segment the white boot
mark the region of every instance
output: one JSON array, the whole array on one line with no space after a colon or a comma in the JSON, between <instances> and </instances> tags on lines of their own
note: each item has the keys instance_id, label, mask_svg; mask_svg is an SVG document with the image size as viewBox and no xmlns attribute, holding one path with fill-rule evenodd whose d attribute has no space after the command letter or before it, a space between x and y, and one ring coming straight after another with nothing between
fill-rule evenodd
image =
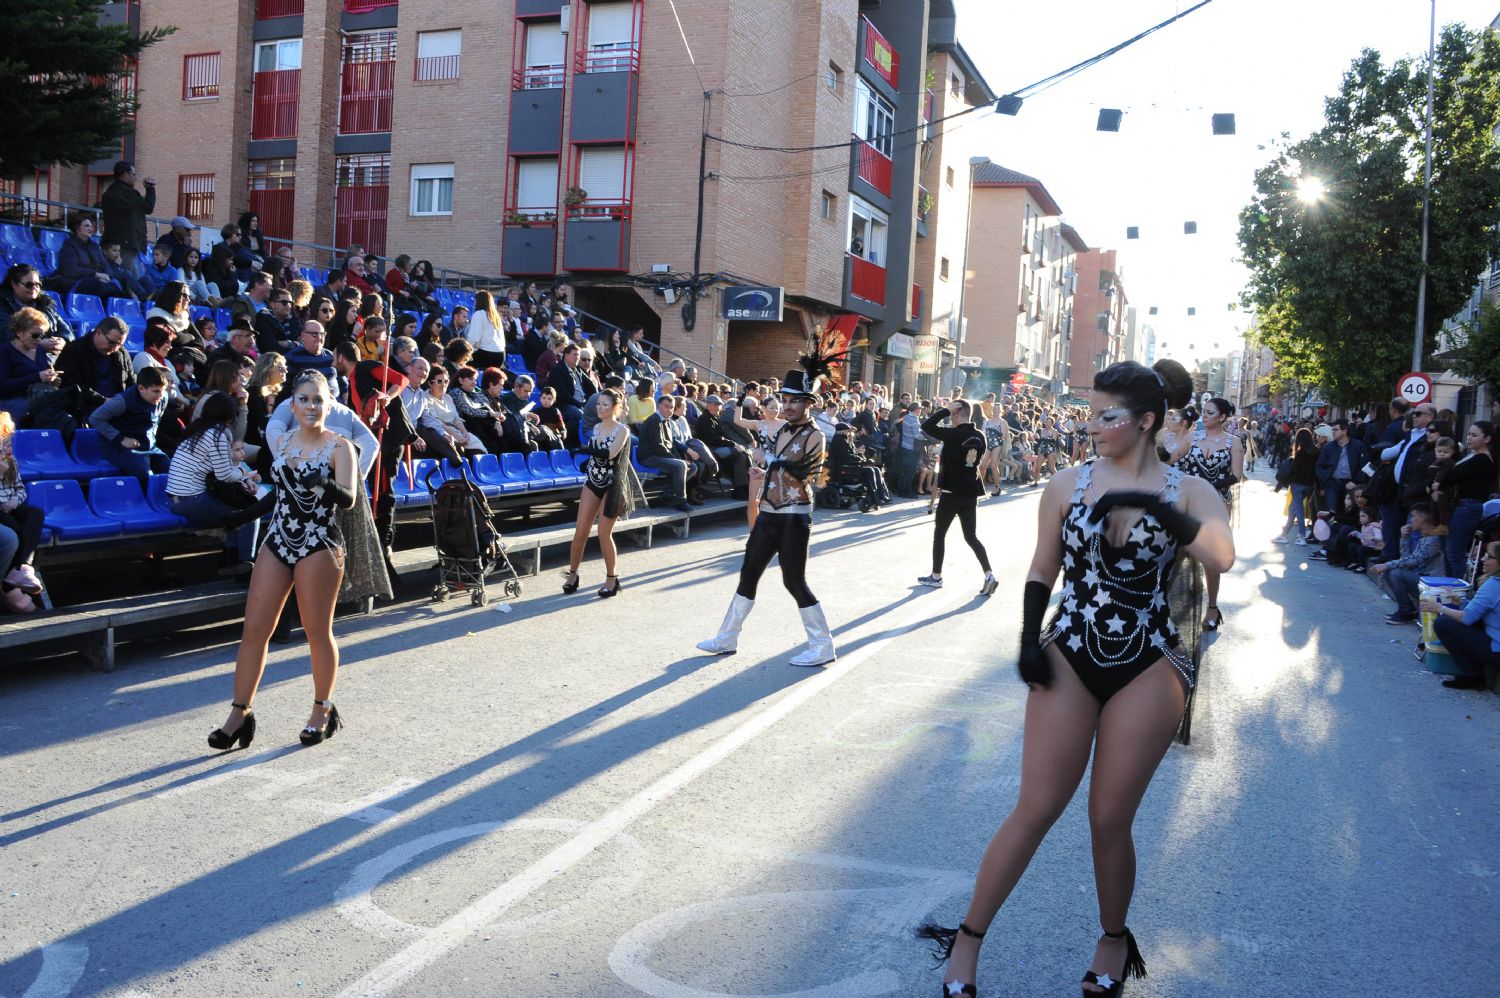
<instances>
[{"instance_id":1,"label":"white boot","mask_svg":"<svg viewBox=\"0 0 1500 998\"><path fill-rule=\"evenodd\" d=\"M832 637L820 603L799 610L808 640L808 646L803 652L790 660L791 666L812 667L822 666L833 662L836 658Z\"/></svg>"},{"instance_id":2,"label":"white boot","mask_svg":"<svg viewBox=\"0 0 1500 998\"><path fill-rule=\"evenodd\" d=\"M737 641L744 622L755 602L736 593L726 614L718 634L713 638L697 643L696 647L703 652L716 655L731 655L737 651Z\"/></svg>"}]
</instances>

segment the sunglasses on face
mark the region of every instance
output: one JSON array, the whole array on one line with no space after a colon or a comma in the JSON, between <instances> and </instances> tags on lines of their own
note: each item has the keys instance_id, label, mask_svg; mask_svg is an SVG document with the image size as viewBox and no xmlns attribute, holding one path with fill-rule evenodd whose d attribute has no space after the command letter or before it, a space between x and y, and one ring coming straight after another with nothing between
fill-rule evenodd
<instances>
[{"instance_id":1,"label":"sunglasses on face","mask_svg":"<svg viewBox=\"0 0 1500 998\"><path fill-rule=\"evenodd\" d=\"M29 289L35 289L41 287L41 283L37 281L31 281L27 282L16 282L17 286Z\"/></svg>"}]
</instances>

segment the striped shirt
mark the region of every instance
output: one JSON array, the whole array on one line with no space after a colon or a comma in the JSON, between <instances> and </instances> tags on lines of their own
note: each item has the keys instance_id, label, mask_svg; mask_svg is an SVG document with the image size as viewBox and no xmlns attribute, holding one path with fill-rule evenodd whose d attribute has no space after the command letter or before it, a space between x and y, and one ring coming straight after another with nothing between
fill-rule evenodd
<instances>
[{"instance_id":1,"label":"striped shirt","mask_svg":"<svg viewBox=\"0 0 1500 998\"><path fill-rule=\"evenodd\" d=\"M167 486L168 494L180 497L196 496L205 492L209 475L223 482L236 482L244 480L244 470L233 462L231 454L232 434L226 426L216 426L201 434L195 441L184 441L174 453L171 461Z\"/></svg>"}]
</instances>

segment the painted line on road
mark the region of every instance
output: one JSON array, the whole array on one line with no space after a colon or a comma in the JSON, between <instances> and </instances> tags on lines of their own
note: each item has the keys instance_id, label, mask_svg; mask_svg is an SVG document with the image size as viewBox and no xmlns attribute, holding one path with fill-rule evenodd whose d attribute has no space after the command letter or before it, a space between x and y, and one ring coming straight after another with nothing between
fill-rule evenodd
<instances>
[{"instance_id":1,"label":"painted line on road","mask_svg":"<svg viewBox=\"0 0 1500 998\"><path fill-rule=\"evenodd\" d=\"M489 922L571 868L668 799L896 640L971 597L966 594L935 606L926 599L915 600L912 618L881 638L864 645L790 690L784 697L624 802L589 823L577 836L547 854L504 883L414 941L339 993L339 998L377 998L388 994L461 944L469 936Z\"/></svg>"}]
</instances>

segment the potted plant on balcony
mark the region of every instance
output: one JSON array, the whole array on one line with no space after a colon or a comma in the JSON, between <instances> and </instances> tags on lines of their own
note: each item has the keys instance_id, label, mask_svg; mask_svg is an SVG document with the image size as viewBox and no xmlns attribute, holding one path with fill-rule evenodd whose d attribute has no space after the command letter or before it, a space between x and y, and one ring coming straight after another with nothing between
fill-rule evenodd
<instances>
[{"instance_id":1,"label":"potted plant on balcony","mask_svg":"<svg viewBox=\"0 0 1500 998\"><path fill-rule=\"evenodd\" d=\"M925 221L930 213L935 203L935 197L929 192L924 191L919 196L917 204L918 214L919 219Z\"/></svg>"},{"instance_id":2,"label":"potted plant on balcony","mask_svg":"<svg viewBox=\"0 0 1500 998\"><path fill-rule=\"evenodd\" d=\"M511 210L505 217L505 224L510 225L515 225L525 228L530 228L531 217L517 210Z\"/></svg>"},{"instance_id":3,"label":"potted plant on balcony","mask_svg":"<svg viewBox=\"0 0 1500 998\"><path fill-rule=\"evenodd\" d=\"M576 186L571 186L564 192L564 203L570 207L575 207L583 203L588 197L588 192L580 187Z\"/></svg>"}]
</instances>

